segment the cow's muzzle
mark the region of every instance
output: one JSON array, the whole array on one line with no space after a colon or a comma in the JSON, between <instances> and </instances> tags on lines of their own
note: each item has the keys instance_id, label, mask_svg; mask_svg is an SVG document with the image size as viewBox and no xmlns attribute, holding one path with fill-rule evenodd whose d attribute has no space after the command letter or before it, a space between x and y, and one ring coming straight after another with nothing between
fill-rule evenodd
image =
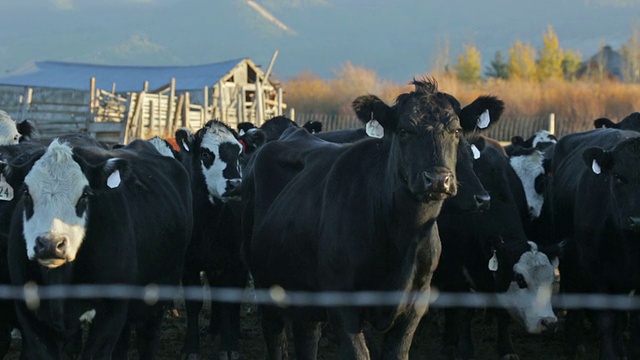
<instances>
[{"instance_id":1,"label":"cow's muzzle","mask_svg":"<svg viewBox=\"0 0 640 360\"><path fill-rule=\"evenodd\" d=\"M226 185L225 193L222 196L226 198L230 198L240 196L242 189L242 180L240 179L230 179L232 180L227 180Z\"/></svg>"},{"instance_id":2,"label":"cow's muzzle","mask_svg":"<svg viewBox=\"0 0 640 360\"><path fill-rule=\"evenodd\" d=\"M424 182L425 191L433 193L443 193L449 195L454 195L455 191L454 176L450 171L438 171L440 172L422 171L422 178Z\"/></svg>"},{"instance_id":3,"label":"cow's muzzle","mask_svg":"<svg viewBox=\"0 0 640 360\"><path fill-rule=\"evenodd\" d=\"M54 267L62 263L66 262L69 240L67 236L54 234L47 234L49 235L38 236L34 246L35 258L42 264L49 267Z\"/></svg>"}]
</instances>

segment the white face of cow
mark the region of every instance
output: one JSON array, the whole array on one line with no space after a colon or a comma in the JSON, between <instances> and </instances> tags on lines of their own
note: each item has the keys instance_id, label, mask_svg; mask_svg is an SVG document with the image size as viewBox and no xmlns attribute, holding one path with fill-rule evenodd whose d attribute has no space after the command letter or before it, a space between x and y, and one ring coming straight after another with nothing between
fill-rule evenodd
<instances>
[{"instance_id":1,"label":"white face of cow","mask_svg":"<svg viewBox=\"0 0 640 360\"><path fill-rule=\"evenodd\" d=\"M19 133L15 121L11 119L7 113L1 110L0 111L0 145L12 145L18 143L21 135Z\"/></svg>"},{"instance_id":2,"label":"white face of cow","mask_svg":"<svg viewBox=\"0 0 640 360\"><path fill-rule=\"evenodd\" d=\"M213 202L214 198L224 201L237 197L237 194L229 195L241 185L241 172L238 160L239 156L242 151L242 146L230 131L224 126L213 124L206 132L203 136L200 151L201 168L207 187L209 193L210 201Z\"/></svg>"},{"instance_id":3,"label":"white face of cow","mask_svg":"<svg viewBox=\"0 0 640 360\"><path fill-rule=\"evenodd\" d=\"M52 268L74 261L85 236L89 190L89 183L78 164L73 160L71 147L66 144L61 144L56 140L48 148L44 155L35 162L25 181L23 224L28 258L32 260L38 260L41 265Z\"/></svg>"},{"instance_id":4,"label":"white face of cow","mask_svg":"<svg viewBox=\"0 0 640 360\"><path fill-rule=\"evenodd\" d=\"M529 333L538 333L554 327L557 322L557 318L554 313L551 304L551 298L555 273L555 269L558 265L557 258L550 261L546 254L538 251L535 243L529 242L531 250L523 253L517 263L513 266L514 278L506 293L500 295L504 305L514 319L521 323Z\"/></svg>"},{"instance_id":5,"label":"white face of cow","mask_svg":"<svg viewBox=\"0 0 640 360\"><path fill-rule=\"evenodd\" d=\"M557 143L556 137L552 135L549 131L545 130L541 130L537 132L536 133L532 141L532 147L536 147L539 143L553 143L553 144Z\"/></svg>"},{"instance_id":6,"label":"white face of cow","mask_svg":"<svg viewBox=\"0 0 640 360\"><path fill-rule=\"evenodd\" d=\"M543 164L544 158L544 154L536 149L529 154L515 155L510 158L510 164L520 179L524 189L530 215L534 218L539 217L544 201L544 194L536 189L536 181L540 176L545 177L545 172Z\"/></svg>"}]
</instances>

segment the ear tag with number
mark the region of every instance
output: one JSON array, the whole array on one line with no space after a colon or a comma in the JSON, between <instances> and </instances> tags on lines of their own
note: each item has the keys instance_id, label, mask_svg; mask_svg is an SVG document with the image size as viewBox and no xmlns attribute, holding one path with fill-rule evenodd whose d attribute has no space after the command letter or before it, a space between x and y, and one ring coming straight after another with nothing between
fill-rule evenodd
<instances>
[{"instance_id":1,"label":"ear tag with number","mask_svg":"<svg viewBox=\"0 0 640 360\"><path fill-rule=\"evenodd\" d=\"M189 147L183 139L182 144L183 146L186 151L190 151L190 148Z\"/></svg>"},{"instance_id":2,"label":"ear tag with number","mask_svg":"<svg viewBox=\"0 0 640 360\"><path fill-rule=\"evenodd\" d=\"M368 136L376 138L382 138L384 135L384 129L380 123L376 120L375 119L371 119L366 125L366 132Z\"/></svg>"},{"instance_id":3,"label":"ear tag with number","mask_svg":"<svg viewBox=\"0 0 640 360\"><path fill-rule=\"evenodd\" d=\"M593 159L592 166L592 171L596 174L600 174L601 172L601 168L595 159L594 161Z\"/></svg>"},{"instance_id":4,"label":"ear tag with number","mask_svg":"<svg viewBox=\"0 0 640 360\"><path fill-rule=\"evenodd\" d=\"M109 186L111 188L115 188L119 186L121 182L121 178L120 175L119 170L116 170L108 177L107 182L107 186Z\"/></svg>"},{"instance_id":5,"label":"ear tag with number","mask_svg":"<svg viewBox=\"0 0 640 360\"><path fill-rule=\"evenodd\" d=\"M14 192L12 186L7 183L3 175L1 173L0 175L0 201L10 201L12 200L14 196Z\"/></svg>"},{"instance_id":6,"label":"ear tag with number","mask_svg":"<svg viewBox=\"0 0 640 360\"><path fill-rule=\"evenodd\" d=\"M481 129L487 128L488 127L490 123L490 119L489 110L487 109L482 113L478 119L477 123L477 127Z\"/></svg>"},{"instance_id":7,"label":"ear tag with number","mask_svg":"<svg viewBox=\"0 0 640 360\"><path fill-rule=\"evenodd\" d=\"M491 271L495 271L494 272L498 270L498 260L495 249L493 252L493 255L489 261L488 265L488 269Z\"/></svg>"},{"instance_id":8,"label":"ear tag with number","mask_svg":"<svg viewBox=\"0 0 640 360\"><path fill-rule=\"evenodd\" d=\"M481 154L478 148L473 144L472 143L471 148L473 154L473 158L475 159L479 159L481 155Z\"/></svg>"}]
</instances>

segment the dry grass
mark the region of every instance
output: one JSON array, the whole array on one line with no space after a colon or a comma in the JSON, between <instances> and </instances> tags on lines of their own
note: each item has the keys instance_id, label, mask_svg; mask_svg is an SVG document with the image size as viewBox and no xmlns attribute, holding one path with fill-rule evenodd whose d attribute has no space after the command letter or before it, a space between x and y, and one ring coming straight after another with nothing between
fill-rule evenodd
<instances>
[{"instance_id":1,"label":"dry grass","mask_svg":"<svg viewBox=\"0 0 640 360\"><path fill-rule=\"evenodd\" d=\"M552 80L544 82L491 79L477 85L464 84L451 75L424 74L433 77L438 81L439 89L454 95L464 106L480 95L489 94L497 96L506 102L505 116L510 117L524 116L531 117L545 116L553 112L558 118L580 120L591 120L601 117L607 117L613 120L620 120L632 112L640 110L640 84L629 84L607 80L591 80L565 81ZM327 80L322 79L310 72L304 72L285 83L287 103L301 113L351 114L350 103L355 97L365 94L374 94L391 104L399 94L411 90L410 86L380 79L374 71L348 63L335 72L335 78Z\"/></svg>"}]
</instances>

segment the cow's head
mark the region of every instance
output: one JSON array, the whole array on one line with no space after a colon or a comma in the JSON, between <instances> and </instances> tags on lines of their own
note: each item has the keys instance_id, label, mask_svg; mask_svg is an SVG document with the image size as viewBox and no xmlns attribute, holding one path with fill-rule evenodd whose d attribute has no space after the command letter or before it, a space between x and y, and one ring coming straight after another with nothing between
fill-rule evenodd
<instances>
[{"instance_id":1,"label":"cow's head","mask_svg":"<svg viewBox=\"0 0 640 360\"><path fill-rule=\"evenodd\" d=\"M18 144L21 137L21 135L18 129L16 122L10 118L8 114L4 111L0 110L0 145L7 145Z\"/></svg>"},{"instance_id":2,"label":"cow's head","mask_svg":"<svg viewBox=\"0 0 640 360\"><path fill-rule=\"evenodd\" d=\"M539 249L535 243L527 242L526 244L520 243L516 244L496 245L494 255L489 261L488 268L496 273L496 279L506 285L506 291L499 295L501 305L506 308L513 318L522 325L530 333L539 333L555 329L557 322L557 318L553 311L551 304L551 298L556 277L555 271L559 264L559 258L562 252L563 244L550 245L544 249Z\"/></svg>"},{"instance_id":3,"label":"cow's head","mask_svg":"<svg viewBox=\"0 0 640 360\"><path fill-rule=\"evenodd\" d=\"M239 163L239 157L242 151L242 146L238 139L237 134L224 123L214 120L207 123L203 128L192 134L186 129L180 129L176 131L176 141L189 160L190 171L195 181L203 181L208 193L209 199L212 203L216 200L226 201L235 198L240 195L241 177L241 169Z\"/></svg>"},{"instance_id":4,"label":"cow's head","mask_svg":"<svg viewBox=\"0 0 640 360\"><path fill-rule=\"evenodd\" d=\"M55 140L44 151L27 158L21 163L12 163L10 167L19 169L30 168L24 180L22 197L23 211L23 233L26 245L27 255L30 260L36 260L45 267L54 268L74 261L85 237L87 222L91 199L95 192L118 189L130 174L125 160L104 158L98 163L91 162L66 143Z\"/></svg>"},{"instance_id":5,"label":"cow's head","mask_svg":"<svg viewBox=\"0 0 640 360\"><path fill-rule=\"evenodd\" d=\"M626 117L616 123L611 120L607 118L601 118L594 120L594 128L614 128L618 129L627 130L640 131L640 112L635 112L630 114Z\"/></svg>"},{"instance_id":6,"label":"cow's head","mask_svg":"<svg viewBox=\"0 0 640 360\"><path fill-rule=\"evenodd\" d=\"M394 180L420 202L442 200L457 193L456 177L454 172L457 158L456 153L462 130L459 119L448 97L438 91L435 81L428 80L424 81L414 81L415 91L398 96L395 106L390 107L377 97L372 95L358 97L352 104L355 111L359 118L364 121L368 119L367 132L372 136L381 138L389 143L390 151L388 172L394 176Z\"/></svg>"},{"instance_id":7,"label":"cow's head","mask_svg":"<svg viewBox=\"0 0 640 360\"><path fill-rule=\"evenodd\" d=\"M539 217L544 201L544 194L547 180L546 175L545 164L547 161L543 153L535 148L528 148L514 147L509 159L511 167L513 168L521 182L524 190L528 207L529 215L533 218Z\"/></svg>"},{"instance_id":8,"label":"cow's head","mask_svg":"<svg viewBox=\"0 0 640 360\"><path fill-rule=\"evenodd\" d=\"M607 195L611 201L614 220L618 228L635 232L640 232L640 208L637 201L637 195L640 191L640 138L635 137L621 142L609 151L596 147L586 149L583 153L583 159L589 170L597 176L607 179L603 182L608 188Z\"/></svg>"}]
</instances>

